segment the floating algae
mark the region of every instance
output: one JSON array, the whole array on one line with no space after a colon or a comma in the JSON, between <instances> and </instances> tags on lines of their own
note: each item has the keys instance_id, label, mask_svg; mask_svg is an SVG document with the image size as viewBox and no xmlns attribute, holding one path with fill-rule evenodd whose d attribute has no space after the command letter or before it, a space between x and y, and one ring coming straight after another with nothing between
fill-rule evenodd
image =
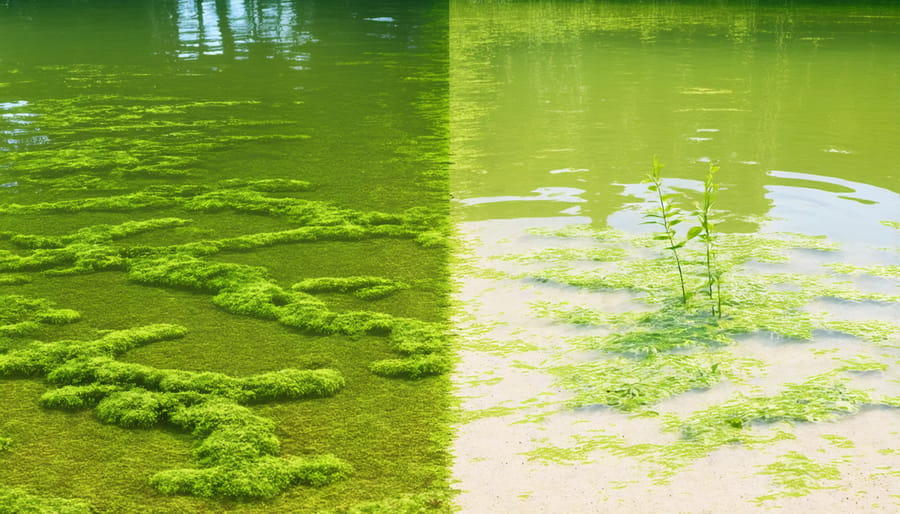
<instances>
[{"instance_id":1,"label":"floating algae","mask_svg":"<svg viewBox=\"0 0 900 514\"><path fill-rule=\"evenodd\" d=\"M96 408L97 417L105 423L131 428L146 428L168 424L191 433L195 439L194 454L201 468L163 471L151 477L151 484L163 493L248 499L273 497L293 484L320 486L346 476L351 471L348 464L330 455L307 458L276 458L279 446L274 423L255 414L240 403L327 397L334 395L344 386L344 379L338 372L328 369L305 370L289 369L240 378L217 373L200 373L161 369L118 361L114 357L139 346L182 337L186 329L175 325L153 325L133 329L110 332L93 341L33 342L0 355L0 377L42 377L59 387L46 392L40 399L44 407L62 409Z\"/></svg>"}]
</instances>

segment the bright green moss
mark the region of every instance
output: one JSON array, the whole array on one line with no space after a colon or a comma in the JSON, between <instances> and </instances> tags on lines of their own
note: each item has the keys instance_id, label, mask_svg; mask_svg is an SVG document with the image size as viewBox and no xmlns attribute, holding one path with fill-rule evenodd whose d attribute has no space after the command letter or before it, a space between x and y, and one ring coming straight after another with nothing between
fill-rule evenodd
<instances>
[{"instance_id":1,"label":"bright green moss","mask_svg":"<svg viewBox=\"0 0 900 514\"><path fill-rule=\"evenodd\" d=\"M352 277L328 277L309 279L296 283L292 286L292 290L312 293L317 292L333 292L348 293L365 300L373 300L383 298L403 289L408 289L410 286L401 282L391 280L380 277L362 276Z\"/></svg>"},{"instance_id":2,"label":"bright green moss","mask_svg":"<svg viewBox=\"0 0 900 514\"><path fill-rule=\"evenodd\" d=\"M43 496L31 493L19 488L0 486L0 511L11 513L42 513L65 514L90 514L96 511L88 503L81 500L67 499Z\"/></svg>"},{"instance_id":3,"label":"bright green moss","mask_svg":"<svg viewBox=\"0 0 900 514\"><path fill-rule=\"evenodd\" d=\"M156 425L164 421L175 406L174 402L167 396L136 388L129 390L113 392L101 400L96 407L96 413L98 418L105 423L112 424L128 428L148 428Z\"/></svg>"},{"instance_id":4,"label":"bright green moss","mask_svg":"<svg viewBox=\"0 0 900 514\"><path fill-rule=\"evenodd\" d=\"M28 275L14 274L0 274L0 285L19 285L23 284L30 283L32 279Z\"/></svg>"},{"instance_id":5,"label":"bright green moss","mask_svg":"<svg viewBox=\"0 0 900 514\"><path fill-rule=\"evenodd\" d=\"M122 362L106 357L96 357L87 359L73 359L53 369L46 377L53 384L78 386L83 384L106 385L122 388L145 388L170 393L187 393L208 394L243 402L250 402L327 397L336 394L344 385L344 378L335 371L326 369L302 370L288 368L278 371L238 378L219 373L159 369L138 364Z\"/></svg>"},{"instance_id":6,"label":"bright green moss","mask_svg":"<svg viewBox=\"0 0 900 514\"><path fill-rule=\"evenodd\" d=\"M164 424L171 424L192 433L197 440L194 453L203 468L196 470L174 470L157 475L151 482L164 492L247 499L272 497L293 484L321 485L346 475L350 468L342 462L327 456L306 461L275 459L279 444L271 421L256 415L237 403L334 396L344 385L344 378L336 371L325 369L304 370L288 369L245 377L233 377L218 373L158 369L138 364L116 361L113 357L139 345L184 336L184 328L172 325L154 325L135 329L110 332L95 341L59 341L51 343L36 343L0 355L0 376L43 376L62 387L48 391L41 398L42 405L49 408L73 409L95 407L97 418L106 423L128 428L148 428ZM246 480L267 480L265 484L248 484Z\"/></svg>"},{"instance_id":7,"label":"bright green moss","mask_svg":"<svg viewBox=\"0 0 900 514\"><path fill-rule=\"evenodd\" d=\"M222 188L233 189L246 189L254 191L279 193L280 192L299 192L311 190L312 185L306 181L287 179L271 179L257 180L235 179L229 179L218 182L218 186Z\"/></svg>"},{"instance_id":8,"label":"bright green moss","mask_svg":"<svg viewBox=\"0 0 900 514\"><path fill-rule=\"evenodd\" d=\"M263 457L243 466L237 467L219 466L214 468L173 470L158 473L151 478L151 484L165 494L187 494L205 497L250 500L271 498L291 486L297 484L313 486L322 486L347 477L351 471L350 465L332 456L321 456L316 458L283 460L272 457Z\"/></svg>"},{"instance_id":9,"label":"bright green moss","mask_svg":"<svg viewBox=\"0 0 900 514\"><path fill-rule=\"evenodd\" d=\"M42 395L40 401L41 405L47 408L51 408L69 410L81 409L95 406L103 399L112 393L121 390L120 386L96 383L92 383L85 385L70 385L52 389Z\"/></svg>"},{"instance_id":10,"label":"bright green moss","mask_svg":"<svg viewBox=\"0 0 900 514\"><path fill-rule=\"evenodd\" d=\"M141 345L183 337L185 330L180 326L159 324L121 331L113 331L94 341L60 341L48 343L35 342L21 349L0 354L0 376L29 376L50 374L57 368L74 359L117 355Z\"/></svg>"},{"instance_id":11,"label":"bright green moss","mask_svg":"<svg viewBox=\"0 0 900 514\"><path fill-rule=\"evenodd\" d=\"M452 502L452 496L445 491L437 490L404 495L397 497L387 498L377 501L360 503L355 505L341 506L334 510L325 512L325 514L358 514L388 512L395 514L418 514L430 512L438 513L447 512L453 512L457 511Z\"/></svg>"},{"instance_id":12,"label":"bright green moss","mask_svg":"<svg viewBox=\"0 0 900 514\"><path fill-rule=\"evenodd\" d=\"M14 215L19 214L70 213L95 211L102 212L123 212L147 209L156 209L175 206L179 203L176 199L149 193L138 192L125 195L40 203L25 205L12 203L0 205L0 214Z\"/></svg>"},{"instance_id":13,"label":"bright green moss","mask_svg":"<svg viewBox=\"0 0 900 514\"><path fill-rule=\"evenodd\" d=\"M389 359L373 362L370 367L372 372L378 375L386 377L394 377L414 379L447 373L452 368L452 362L448 356L440 354L427 354L429 355L413 356L402 359Z\"/></svg>"}]
</instances>

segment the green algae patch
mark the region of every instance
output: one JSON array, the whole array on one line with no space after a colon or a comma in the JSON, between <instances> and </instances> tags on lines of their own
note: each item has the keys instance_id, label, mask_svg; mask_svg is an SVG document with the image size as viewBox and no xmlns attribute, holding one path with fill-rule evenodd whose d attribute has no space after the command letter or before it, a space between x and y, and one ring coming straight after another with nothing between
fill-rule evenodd
<instances>
[{"instance_id":1,"label":"green algae patch","mask_svg":"<svg viewBox=\"0 0 900 514\"><path fill-rule=\"evenodd\" d=\"M35 494L19 488L0 486L0 511L14 513L25 513L29 512L40 513L69 514L91 514L96 512L89 503L81 500L52 497Z\"/></svg>"},{"instance_id":2,"label":"green algae patch","mask_svg":"<svg viewBox=\"0 0 900 514\"><path fill-rule=\"evenodd\" d=\"M840 489L839 485L829 485L841 479L841 473L837 466L824 463L814 460L796 451L792 451L778 457L776 461L764 467L760 474L770 476L772 485L777 491L756 498L752 501L758 504L787 497L800 497L808 495L814 490L829 489Z\"/></svg>"},{"instance_id":3,"label":"green algae patch","mask_svg":"<svg viewBox=\"0 0 900 514\"><path fill-rule=\"evenodd\" d=\"M290 369L239 378L217 373L168 370L117 361L115 357L138 346L184 337L185 329L174 325L155 325L109 333L94 341L76 341L36 342L0 355L0 377L43 377L60 388L48 390L40 399L44 408L71 409L94 408L99 421L125 428L150 428L168 424L190 433L195 439L194 454L202 468L162 471L149 480L160 492L222 498L249 499L270 498L297 484L320 486L348 476L351 466L331 455L309 458L277 458L280 447L273 422L256 414L240 403L331 397L344 387L345 380L337 371L326 369L306 370Z\"/></svg>"},{"instance_id":4,"label":"green algae patch","mask_svg":"<svg viewBox=\"0 0 900 514\"><path fill-rule=\"evenodd\" d=\"M723 356L714 354L674 355L656 354L642 359L615 358L553 368L552 373L559 376L559 384L577 394L568 404L575 408L603 405L628 412L656 404L662 400L692 390L709 388L723 379ZM603 383L598 383L598 377L602 377Z\"/></svg>"},{"instance_id":5,"label":"green algae patch","mask_svg":"<svg viewBox=\"0 0 900 514\"><path fill-rule=\"evenodd\" d=\"M834 263L827 266L838 273L845 274L865 274L883 278L896 279L900 279L900 265L859 266L838 263Z\"/></svg>"},{"instance_id":6,"label":"green algae patch","mask_svg":"<svg viewBox=\"0 0 900 514\"><path fill-rule=\"evenodd\" d=\"M873 404L866 391L852 389L830 373L814 377L800 384L787 384L784 390L774 396L737 397L725 403L695 413L686 419L673 418L666 421L666 428L671 431L678 431L685 440L702 442L705 446L714 447L735 442L755 442L771 436L753 434L751 428L756 425L768 425L784 421L790 423L832 421L858 412L860 408Z\"/></svg>"}]
</instances>

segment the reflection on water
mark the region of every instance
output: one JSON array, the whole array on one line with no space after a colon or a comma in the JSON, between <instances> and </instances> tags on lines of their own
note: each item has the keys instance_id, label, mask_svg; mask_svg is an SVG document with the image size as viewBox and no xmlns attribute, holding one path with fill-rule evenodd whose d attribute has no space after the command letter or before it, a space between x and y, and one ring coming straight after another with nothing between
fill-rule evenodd
<instances>
[{"instance_id":1,"label":"reflection on water","mask_svg":"<svg viewBox=\"0 0 900 514\"><path fill-rule=\"evenodd\" d=\"M518 197L540 188L580 188L586 191L582 212L601 225L630 202L618 184L633 184L644 176L654 153L666 164L665 177L701 180L710 160L721 162L720 180L724 187L718 207L740 216L772 215L777 195L770 194L771 170L796 170L895 190L894 159L888 150L899 137L900 97L883 92L900 90L896 46L897 10L889 7L824 8L795 5L788 7L656 4L626 5L601 4L477 3L460 1L453 4L453 129L457 187L465 197ZM470 220L516 217L515 208L495 203L494 208L460 209L460 215ZM590 172L547 174L547 170L586 170ZM861 190L852 197L876 202ZM722 229L747 229L746 225L725 225Z\"/></svg>"},{"instance_id":2,"label":"reflection on water","mask_svg":"<svg viewBox=\"0 0 900 514\"><path fill-rule=\"evenodd\" d=\"M888 189L857 182L812 174L773 170L768 173L771 177L786 179L783 183L788 184L794 181L802 181L812 185L805 187L782 185L766 185L767 197L773 205L768 214L774 218L770 226L773 230L826 236L835 241L873 246L887 247L897 243L897 231L880 222L900 220L900 194Z\"/></svg>"},{"instance_id":3,"label":"reflection on water","mask_svg":"<svg viewBox=\"0 0 900 514\"><path fill-rule=\"evenodd\" d=\"M269 45L271 56L275 54L291 60L301 62L308 59L309 55L298 51L297 47L316 41L307 27L311 18L308 12L297 11L304 8L309 9L310 3L298 4L289 0L274 2L251 0L179 0L177 10L178 38L179 42L178 59L196 60L202 56L226 55L235 59L246 59L254 45L265 43Z\"/></svg>"}]
</instances>

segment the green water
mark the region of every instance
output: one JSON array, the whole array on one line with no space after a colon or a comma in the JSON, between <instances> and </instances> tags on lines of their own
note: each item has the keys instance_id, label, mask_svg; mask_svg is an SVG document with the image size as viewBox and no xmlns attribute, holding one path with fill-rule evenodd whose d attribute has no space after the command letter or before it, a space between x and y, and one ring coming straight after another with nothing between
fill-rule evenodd
<instances>
[{"instance_id":1,"label":"green water","mask_svg":"<svg viewBox=\"0 0 900 514\"><path fill-rule=\"evenodd\" d=\"M897 47L900 13L895 6L826 6L798 3L789 7L740 3L654 3L639 5L612 3L452 3L452 87L455 176L464 219L506 218L563 215L588 217L592 223L633 228L636 218L629 207L641 193L636 185L649 170L652 156L658 154L674 187L698 191L708 159L721 163L721 208L738 215L787 217L785 228L861 242L898 242L893 233L877 224L879 220L898 220L896 152L900 106L900 52Z\"/></svg>"},{"instance_id":2,"label":"green water","mask_svg":"<svg viewBox=\"0 0 900 514\"><path fill-rule=\"evenodd\" d=\"M319 511L446 489L446 374L406 380L371 367L378 361L407 362L390 328L358 329L365 319L440 329L446 303L445 247L440 243L447 213L447 5L437 2L207 1L143 2L2 2L0 8L0 215L3 293L51 301L53 308L77 310L81 319L71 324L42 323L5 338L0 350L13 357L33 341L96 340L107 332L163 323L184 326L184 338L152 342L113 357L121 361L166 370L221 373L241 377L290 368L335 370L347 383L334 397L249 403L250 412L273 423L279 458L333 455L353 468L348 478L325 487L289 486L254 504L159 493L147 480L163 470L202 468L190 451L204 439L166 423L152 429L126 429L99 422L93 409L50 409L39 406L41 395L51 389L41 372L0 376L0 437L12 443L0 453L0 484L43 496L81 499L107 512ZM293 292L290 286L308 278L366 276L401 285L361 299L351 290ZM307 300L326 324L313 329L301 318L284 317L300 297ZM130 222L168 219L155 228L105 236L88 235ZM138 277L142 264L170 262L185 261L147 281ZM3 324L27 321L37 307L8 307ZM250 294L226 305L212 297L227 291ZM23 242L24 235L59 237L39 244ZM342 329L327 322L354 311ZM278 240L246 242L262 233Z\"/></svg>"}]
</instances>

